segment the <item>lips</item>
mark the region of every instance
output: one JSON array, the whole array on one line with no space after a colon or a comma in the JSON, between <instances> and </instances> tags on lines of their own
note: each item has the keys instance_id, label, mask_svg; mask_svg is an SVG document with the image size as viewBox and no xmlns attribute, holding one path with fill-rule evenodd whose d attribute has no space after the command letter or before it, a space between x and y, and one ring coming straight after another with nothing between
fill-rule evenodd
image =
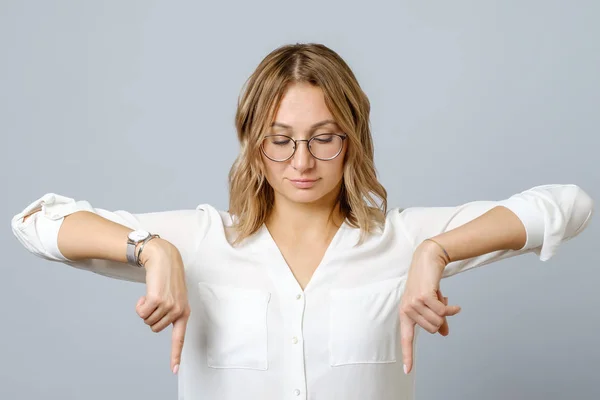
<instances>
[{"instance_id":1,"label":"lips","mask_svg":"<svg viewBox=\"0 0 600 400\"><path fill-rule=\"evenodd\" d=\"M314 185L317 180L313 179L289 179L290 183L297 188L302 189L309 189L314 186Z\"/></svg>"}]
</instances>

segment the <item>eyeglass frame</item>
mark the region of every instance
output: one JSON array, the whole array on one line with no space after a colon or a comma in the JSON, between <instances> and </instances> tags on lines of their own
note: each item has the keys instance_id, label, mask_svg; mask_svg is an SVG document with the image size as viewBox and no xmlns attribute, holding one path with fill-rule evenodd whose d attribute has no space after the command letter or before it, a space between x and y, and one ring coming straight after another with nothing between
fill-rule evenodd
<instances>
[{"instance_id":1,"label":"eyeglass frame","mask_svg":"<svg viewBox=\"0 0 600 400\"><path fill-rule=\"evenodd\" d=\"M292 158L295 154L298 147L298 142L307 142L307 149L313 158L322 161L329 161L334 159L340 155L343 150L344 144L344 140L347 139L347 134L328 133L324 133L313 136L309 139L299 139L297 140L287 135L281 134L272 134L264 136L261 142L260 147L262 153L270 160L276 162L283 162L287 161ZM294 148L292 154L288 158L281 160L277 160L272 158L267 155L263 147L264 140L269 137L273 137L274 136L282 136L287 138L294 142ZM328 158L320 158L315 156L312 152L310 148L310 142L314 139L320 136L326 136L336 136L342 138L342 144L339 151L332 157Z\"/></svg>"}]
</instances>

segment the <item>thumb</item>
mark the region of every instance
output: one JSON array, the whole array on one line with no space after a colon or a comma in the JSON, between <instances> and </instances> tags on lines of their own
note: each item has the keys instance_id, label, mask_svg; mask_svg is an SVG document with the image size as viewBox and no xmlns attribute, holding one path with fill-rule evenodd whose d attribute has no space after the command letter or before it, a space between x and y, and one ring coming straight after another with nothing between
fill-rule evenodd
<instances>
[{"instance_id":1,"label":"thumb","mask_svg":"<svg viewBox=\"0 0 600 400\"><path fill-rule=\"evenodd\" d=\"M403 357L404 371L406 375L411 371L412 367L413 357L413 351L414 331L415 323L408 316L402 315L400 317L401 345Z\"/></svg>"},{"instance_id":2,"label":"thumb","mask_svg":"<svg viewBox=\"0 0 600 400\"><path fill-rule=\"evenodd\" d=\"M448 306L448 297L443 296L440 289L439 290L438 288L437 293L438 300L442 302L446 307L445 308L445 316L452 316L457 314L461 311L461 307L459 306Z\"/></svg>"},{"instance_id":3,"label":"thumb","mask_svg":"<svg viewBox=\"0 0 600 400\"><path fill-rule=\"evenodd\" d=\"M173 322L172 338L171 355L171 369L175 375L177 374L181 360L181 356L184 343L184 340L188 318L185 314L178 319Z\"/></svg>"},{"instance_id":4,"label":"thumb","mask_svg":"<svg viewBox=\"0 0 600 400\"><path fill-rule=\"evenodd\" d=\"M446 311L445 315L448 316L452 316L457 314L461 311L461 307L456 305L452 305L454 306L446 306Z\"/></svg>"}]
</instances>

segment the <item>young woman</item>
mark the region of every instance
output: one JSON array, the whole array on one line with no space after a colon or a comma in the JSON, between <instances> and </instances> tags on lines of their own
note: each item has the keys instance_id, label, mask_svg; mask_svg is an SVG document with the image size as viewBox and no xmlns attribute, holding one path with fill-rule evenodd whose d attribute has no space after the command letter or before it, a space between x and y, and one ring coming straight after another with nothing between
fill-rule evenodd
<instances>
[{"instance_id":1,"label":"young woman","mask_svg":"<svg viewBox=\"0 0 600 400\"><path fill-rule=\"evenodd\" d=\"M438 288L441 278L530 251L547 261L562 243L578 235L589 223L594 202L579 186L556 184L537 186L499 201L474 201L458 206L387 209L386 192L376 177L369 121L370 105L349 67L335 52L320 44L297 44L277 48L263 60L247 82L240 98L235 122L242 149L230 172L230 204L227 213L204 203L193 209L140 214L96 208L87 202L48 192L12 218L12 231L29 251L40 257L116 278L146 283L146 293L135 306L138 314L155 333L173 324L171 369L179 375L179 399L410 399L413 393L413 345L417 325L431 333L448 334L447 318L460 310L449 304Z\"/></svg>"}]
</instances>

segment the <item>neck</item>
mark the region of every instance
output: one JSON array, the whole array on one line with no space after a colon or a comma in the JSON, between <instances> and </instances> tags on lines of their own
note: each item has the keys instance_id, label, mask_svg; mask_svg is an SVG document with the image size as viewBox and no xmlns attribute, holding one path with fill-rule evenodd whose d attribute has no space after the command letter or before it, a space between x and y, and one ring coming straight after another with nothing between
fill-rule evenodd
<instances>
[{"instance_id":1,"label":"neck","mask_svg":"<svg viewBox=\"0 0 600 400\"><path fill-rule=\"evenodd\" d=\"M334 191L317 202L311 203L298 203L292 202L276 194L273 208L265 224L271 229L278 231L284 231L295 237L308 235L312 237L325 235L329 236L331 231L335 232L339 226L343 223L344 219L337 199L338 191Z\"/></svg>"}]
</instances>

